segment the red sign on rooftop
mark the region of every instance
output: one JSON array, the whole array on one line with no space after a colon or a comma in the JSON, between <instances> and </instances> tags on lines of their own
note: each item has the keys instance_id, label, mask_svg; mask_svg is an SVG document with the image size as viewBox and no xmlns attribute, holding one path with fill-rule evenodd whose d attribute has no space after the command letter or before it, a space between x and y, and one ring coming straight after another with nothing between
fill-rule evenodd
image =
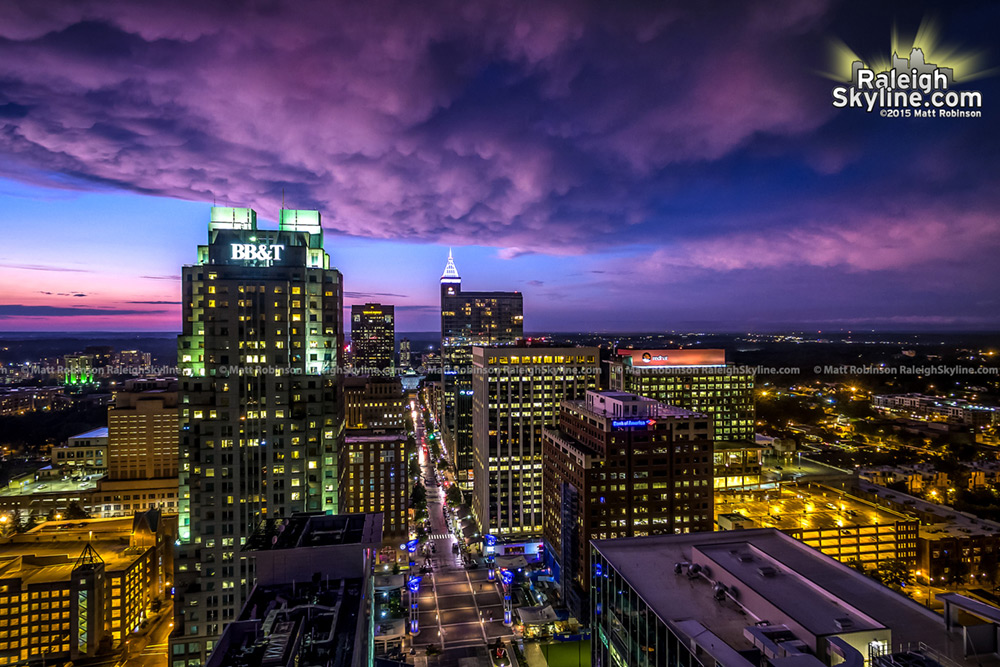
<instances>
[{"instance_id":1,"label":"red sign on rooftop","mask_svg":"<svg viewBox=\"0 0 1000 667\"><path fill-rule=\"evenodd\" d=\"M671 366L695 366L722 365L726 364L725 350L721 349L662 349L660 350L619 350L619 354L631 357L632 367Z\"/></svg>"}]
</instances>

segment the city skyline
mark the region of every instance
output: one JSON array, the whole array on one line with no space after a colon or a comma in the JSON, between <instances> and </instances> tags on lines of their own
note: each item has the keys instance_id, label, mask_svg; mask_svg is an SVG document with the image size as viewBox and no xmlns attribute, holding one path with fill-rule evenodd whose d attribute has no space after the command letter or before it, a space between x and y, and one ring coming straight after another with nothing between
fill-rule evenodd
<instances>
[{"instance_id":1,"label":"city skyline","mask_svg":"<svg viewBox=\"0 0 1000 667\"><path fill-rule=\"evenodd\" d=\"M1000 279L998 197L987 176L997 169L994 53L979 58L980 79L964 55L989 46L1000 8L969 3L936 8L938 40L920 44L928 61L955 68L960 87L983 91L983 118L893 119L832 106L829 43L841 40L866 59L889 58L891 31L912 36L935 5L919 3L872 8L861 22L845 5L739 4L728 9L605 7L596 4L546 2L510 15L491 2L458 8L442 2L419 8L388 2L311 14L300 6L245 11L235 21L213 3L141 6L99 1L84 4L56 2L30 12L12 4L0 9L0 213L6 237L0 256L0 331L178 331L181 315L178 266L191 262L211 204L255 207L264 226L274 226L280 207L321 210L331 263L345 275L345 308L371 300L396 306L398 332L439 329L438 281L450 246L468 289L522 291L527 331L992 330L1000 324L993 286Z\"/></svg>"}]
</instances>

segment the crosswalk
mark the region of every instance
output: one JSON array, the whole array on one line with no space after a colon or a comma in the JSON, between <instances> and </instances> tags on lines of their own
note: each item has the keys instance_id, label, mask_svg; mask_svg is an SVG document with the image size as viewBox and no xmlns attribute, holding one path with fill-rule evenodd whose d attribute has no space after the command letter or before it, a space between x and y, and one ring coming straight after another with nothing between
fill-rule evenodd
<instances>
[{"instance_id":1,"label":"crosswalk","mask_svg":"<svg viewBox=\"0 0 1000 667\"><path fill-rule=\"evenodd\" d=\"M453 536L449 533L442 533L438 534L433 534L429 536L429 539L448 539L452 537Z\"/></svg>"}]
</instances>

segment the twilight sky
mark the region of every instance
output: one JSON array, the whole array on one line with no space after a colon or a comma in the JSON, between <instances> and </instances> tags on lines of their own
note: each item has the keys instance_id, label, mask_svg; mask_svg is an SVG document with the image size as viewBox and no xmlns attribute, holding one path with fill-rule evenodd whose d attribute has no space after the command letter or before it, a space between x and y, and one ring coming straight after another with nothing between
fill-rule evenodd
<instances>
[{"instance_id":1,"label":"twilight sky","mask_svg":"<svg viewBox=\"0 0 1000 667\"><path fill-rule=\"evenodd\" d=\"M888 59L894 23L907 47L923 18L934 16L941 36L926 58L944 66L995 43L1000 7L991 3L840 3L763 0L759 3L374 1L140 2L14 0L0 9L0 330L178 330L179 269L205 240L210 204L253 206L262 220L274 220L284 191L287 207L322 210L332 262L345 274L346 304L375 300L397 305L399 331L438 329L437 282L451 245L466 288L523 290L527 330L996 329L1000 324L998 78L990 74L959 85L984 93L982 119L889 119L832 106L830 44L841 39L862 57ZM978 70L1000 66L1000 54L986 51Z\"/></svg>"}]
</instances>

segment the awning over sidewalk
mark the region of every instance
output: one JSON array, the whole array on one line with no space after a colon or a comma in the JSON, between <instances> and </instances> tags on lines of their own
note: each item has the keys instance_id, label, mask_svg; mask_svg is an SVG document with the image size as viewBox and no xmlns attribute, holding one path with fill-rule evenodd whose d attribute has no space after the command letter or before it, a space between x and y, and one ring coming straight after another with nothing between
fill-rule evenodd
<instances>
[{"instance_id":1,"label":"awning over sidewalk","mask_svg":"<svg viewBox=\"0 0 1000 667\"><path fill-rule=\"evenodd\" d=\"M527 625L542 625L558 621L558 616L550 605L545 606L527 607L520 607L515 610L522 624Z\"/></svg>"}]
</instances>

